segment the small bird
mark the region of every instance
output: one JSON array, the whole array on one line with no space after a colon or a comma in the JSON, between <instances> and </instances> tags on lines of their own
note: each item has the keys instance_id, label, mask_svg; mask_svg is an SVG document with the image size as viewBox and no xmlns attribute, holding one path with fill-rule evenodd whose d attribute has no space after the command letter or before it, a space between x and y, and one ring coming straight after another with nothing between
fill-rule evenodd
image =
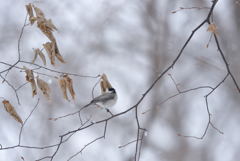
<instances>
[{"instance_id":1,"label":"small bird","mask_svg":"<svg viewBox=\"0 0 240 161\"><path fill-rule=\"evenodd\" d=\"M113 88L109 88L107 92L93 99L90 103L92 104L96 104L100 106L101 107L106 108L111 107L115 105L117 100L117 94L115 89Z\"/></svg>"},{"instance_id":2,"label":"small bird","mask_svg":"<svg viewBox=\"0 0 240 161\"><path fill-rule=\"evenodd\" d=\"M99 96L94 98L90 103L82 107L81 110L85 109L86 108L91 105L95 104L103 108L107 108L106 109L115 105L117 101L117 97L118 99L116 91L114 88L108 88L108 91L104 93Z\"/></svg>"}]
</instances>

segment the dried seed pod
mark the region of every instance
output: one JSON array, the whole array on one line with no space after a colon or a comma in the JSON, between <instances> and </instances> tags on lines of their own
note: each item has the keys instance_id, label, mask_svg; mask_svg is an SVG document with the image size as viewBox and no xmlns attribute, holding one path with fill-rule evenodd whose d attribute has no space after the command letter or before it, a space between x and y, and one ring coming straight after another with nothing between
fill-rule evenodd
<instances>
[{"instance_id":1,"label":"dried seed pod","mask_svg":"<svg viewBox=\"0 0 240 161\"><path fill-rule=\"evenodd\" d=\"M73 100L75 100L75 94L73 86L73 82L71 78L67 75L64 75L63 78L65 79L67 88L69 91L71 95Z\"/></svg>"},{"instance_id":2,"label":"dried seed pod","mask_svg":"<svg viewBox=\"0 0 240 161\"><path fill-rule=\"evenodd\" d=\"M47 27L46 28L46 24L44 22L40 21L36 24L39 24L37 25L40 30L41 30L44 35L48 37L48 38L51 42L55 42L56 40L51 30Z\"/></svg>"},{"instance_id":3,"label":"dried seed pod","mask_svg":"<svg viewBox=\"0 0 240 161\"><path fill-rule=\"evenodd\" d=\"M3 100L2 102L4 106L6 111L17 121L22 124L23 124L23 121L22 120L15 110L15 109L8 100Z\"/></svg>"},{"instance_id":4,"label":"dried seed pod","mask_svg":"<svg viewBox=\"0 0 240 161\"><path fill-rule=\"evenodd\" d=\"M65 63L65 62L61 54L60 53L56 42L54 42L54 50L55 54L54 54L60 62Z\"/></svg>"},{"instance_id":5,"label":"dried seed pod","mask_svg":"<svg viewBox=\"0 0 240 161\"><path fill-rule=\"evenodd\" d=\"M46 27L47 27L52 31L57 30L56 26L53 24L51 19L49 19L45 21L45 23Z\"/></svg>"},{"instance_id":6,"label":"dried seed pod","mask_svg":"<svg viewBox=\"0 0 240 161\"><path fill-rule=\"evenodd\" d=\"M34 58L32 62L33 64L36 60L37 56L39 56L43 62L45 66L46 64L46 60L45 56L42 51L38 48L36 49L34 49L34 54L35 52Z\"/></svg>"},{"instance_id":7,"label":"dried seed pod","mask_svg":"<svg viewBox=\"0 0 240 161\"><path fill-rule=\"evenodd\" d=\"M38 49L34 49L34 57L32 61L33 65L34 64L37 58L38 54L36 50Z\"/></svg>"},{"instance_id":8,"label":"dried seed pod","mask_svg":"<svg viewBox=\"0 0 240 161\"><path fill-rule=\"evenodd\" d=\"M45 18L44 14L41 9L33 5L32 5L36 14L36 16L38 19L41 18Z\"/></svg>"},{"instance_id":9,"label":"dried seed pod","mask_svg":"<svg viewBox=\"0 0 240 161\"><path fill-rule=\"evenodd\" d=\"M101 88L103 93L106 92L107 89L112 88L112 86L108 80L106 74L102 74L101 77L101 83L100 81Z\"/></svg>"},{"instance_id":10,"label":"dried seed pod","mask_svg":"<svg viewBox=\"0 0 240 161\"><path fill-rule=\"evenodd\" d=\"M37 93L36 83L34 78L33 71L25 67L22 67L25 69L26 77L25 76L26 80L27 81L31 83L32 91L32 96L34 97Z\"/></svg>"},{"instance_id":11,"label":"dried seed pod","mask_svg":"<svg viewBox=\"0 0 240 161\"><path fill-rule=\"evenodd\" d=\"M107 89L106 82L102 80L100 82L101 92L102 94L106 92Z\"/></svg>"},{"instance_id":12,"label":"dried seed pod","mask_svg":"<svg viewBox=\"0 0 240 161\"><path fill-rule=\"evenodd\" d=\"M45 56L41 50L39 50L38 54L42 60L44 65L46 65L46 60Z\"/></svg>"},{"instance_id":13,"label":"dried seed pod","mask_svg":"<svg viewBox=\"0 0 240 161\"><path fill-rule=\"evenodd\" d=\"M64 78L60 78L58 82L59 82L60 88L63 94L64 99L68 100L69 101L67 94L67 83L65 79Z\"/></svg>"},{"instance_id":14,"label":"dried seed pod","mask_svg":"<svg viewBox=\"0 0 240 161\"><path fill-rule=\"evenodd\" d=\"M50 88L47 82L46 82L38 77L37 78L37 84L40 89L45 97L48 99L50 99Z\"/></svg>"},{"instance_id":15,"label":"dried seed pod","mask_svg":"<svg viewBox=\"0 0 240 161\"><path fill-rule=\"evenodd\" d=\"M31 25L33 25L36 20L36 17L35 19L33 12L32 5L30 2L27 6L26 4L26 9L29 16L29 20Z\"/></svg>"},{"instance_id":16,"label":"dried seed pod","mask_svg":"<svg viewBox=\"0 0 240 161\"><path fill-rule=\"evenodd\" d=\"M57 30L56 26L52 23L51 19L47 20L45 17L44 13L41 11L42 10L34 6L33 7L36 14L37 27L41 30L43 34L47 36L49 39L50 40L53 42L57 41L56 40L52 32L52 31Z\"/></svg>"},{"instance_id":17,"label":"dried seed pod","mask_svg":"<svg viewBox=\"0 0 240 161\"><path fill-rule=\"evenodd\" d=\"M53 50L55 50L54 46L52 42L48 42L44 44L43 45L48 54L48 56L52 65L55 65L55 51Z\"/></svg>"},{"instance_id":18,"label":"dried seed pod","mask_svg":"<svg viewBox=\"0 0 240 161\"><path fill-rule=\"evenodd\" d=\"M218 34L217 27L216 25L212 23L213 24L209 24L207 31L211 32L215 34Z\"/></svg>"},{"instance_id":19,"label":"dried seed pod","mask_svg":"<svg viewBox=\"0 0 240 161\"><path fill-rule=\"evenodd\" d=\"M57 44L54 40L54 42L48 42L44 44L43 45L48 54L50 60L52 65L55 65L55 57L57 57L57 58L60 62L65 63L65 62L59 51L58 46L57 48Z\"/></svg>"}]
</instances>

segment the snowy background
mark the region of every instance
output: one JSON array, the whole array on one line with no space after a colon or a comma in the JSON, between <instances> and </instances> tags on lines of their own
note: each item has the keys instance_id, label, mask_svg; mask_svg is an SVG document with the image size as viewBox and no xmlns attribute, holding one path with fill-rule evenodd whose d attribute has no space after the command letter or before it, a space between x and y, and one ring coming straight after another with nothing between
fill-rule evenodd
<instances>
[{"instance_id":1,"label":"snowy background","mask_svg":"<svg viewBox=\"0 0 240 161\"><path fill-rule=\"evenodd\" d=\"M118 94L118 103L110 110L115 114L125 110L135 104L159 74L172 63L193 29L203 21L210 9L187 9L172 13L180 7L211 7L211 0L134 0L130 1L124 0L61 0L42 0L33 2L37 7L41 8L47 18L51 18L59 31L54 32L60 51L67 63L63 64L57 63L56 67L51 66L48 60L48 67L56 70L92 76L106 73ZM201 137L207 125L208 117L204 96L208 93L210 89L201 89L182 94L161 104L166 98L177 93L176 87L169 76L165 75L158 83L139 106L140 120L141 126L147 129L141 151L141 161L237 161L240 156L240 96L230 77L209 97L209 106L212 116L212 122L219 129L224 132L223 136L211 127L204 138L200 140L178 136L180 134ZM46 76L40 76L49 83L52 90L51 101L47 101L41 94L32 98L30 83L17 91L22 105L18 105L14 91L5 83L0 83L0 96L9 99L24 121L40 97L39 105L30 118L23 130L22 137L22 144L32 146L45 146L55 144L59 142L58 136L79 127L78 117L74 116L56 121L52 121L47 118L63 115L76 110L90 101L92 89L98 78L72 77L76 94L76 101L67 102L63 98L56 79ZM204 25L195 35L174 68L169 71L181 90L189 89L201 86L215 86L226 76L226 68L217 49L213 38L210 43L208 48L206 47L211 33L206 31L208 26ZM136 145L133 143L123 148L118 147L136 139L136 127L134 111L109 121L106 133L106 138L98 141L88 147L72 161L133 161ZM221 46L233 73L240 85L239 43L240 39L240 2L232 0L228 1L219 0L214 11L214 21L218 28L218 34ZM9 0L0 2L0 44L1 62L14 63L17 59L17 45L19 36L26 14L25 5L32 1ZM77 133L67 142L62 145L54 160L59 161L64 161L76 153L92 140L102 135L104 124L99 124ZM34 55L32 49L39 47L48 40L35 25L25 27L21 43L21 54L22 60L31 61ZM5 147L17 145L20 125L9 116L1 104L0 113L0 144ZM18 148L0 151L0 161L20 161L22 156L27 161L32 161L52 154L56 148L40 149ZM13 68L8 74L7 78L16 88L25 82L25 73ZM97 108L97 111L89 110L84 113L86 117L94 115L92 122L110 116ZM0 62L0 71L8 67ZM60 75L41 70L39 71L55 76ZM99 86L95 91L95 95L99 95ZM145 114L140 114L149 109L153 109ZM39 58L36 63L42 64Z\"/></svg>"}]
</instances>

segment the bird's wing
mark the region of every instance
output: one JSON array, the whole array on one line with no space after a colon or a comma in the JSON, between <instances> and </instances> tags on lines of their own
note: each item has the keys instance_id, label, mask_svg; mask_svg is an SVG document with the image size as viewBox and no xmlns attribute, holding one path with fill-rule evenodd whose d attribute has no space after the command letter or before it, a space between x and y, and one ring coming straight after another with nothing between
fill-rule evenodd
<instances>
[{"instance_id":1,"label":"bird's wing","mask_svg":"<svg viewBox=\"0 0 240 161\"><path fill-rule=\"evenodd\" d=\"M104 102L102 103L106 102L106 101L114 98L114 95L110 93L105 93L93 99L92 102L93 103Z\"/></svg>"}]
</instances>

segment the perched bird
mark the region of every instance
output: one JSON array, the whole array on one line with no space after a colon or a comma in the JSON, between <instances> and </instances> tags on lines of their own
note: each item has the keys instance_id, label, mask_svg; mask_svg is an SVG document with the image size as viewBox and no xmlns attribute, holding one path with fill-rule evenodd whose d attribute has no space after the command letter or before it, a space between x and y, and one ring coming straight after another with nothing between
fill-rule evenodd
<instances>
[{"instance_id":1,"label":"perched bird","mask_svg":"<svg viewBox=\"0 0 240 161\"><path fill-rule=\"evenodd\" d=\"M91 104L96 104L100 106L101 107L106 108L111 107L115 105L117 100L117 94L115 89L114 88L110 88L109 87L108 92L104 93L101 95L95 98L91 101Z\"/></svg>"},{"instance_id":2,"label":"perched bird","mask_svg":"<svg viewBox=\"0 0 240 161\"><path fill-rule=\"evenodd\" d=\"M89 106L94 104L100 106L102 108L106 108L106 109L115 105L117 100L117 94L115 89L113 88L109 88L108 91L96 97L88 104L82 107L81 110L82 110L88 107Z\"/></svg>"}]
</instances>

